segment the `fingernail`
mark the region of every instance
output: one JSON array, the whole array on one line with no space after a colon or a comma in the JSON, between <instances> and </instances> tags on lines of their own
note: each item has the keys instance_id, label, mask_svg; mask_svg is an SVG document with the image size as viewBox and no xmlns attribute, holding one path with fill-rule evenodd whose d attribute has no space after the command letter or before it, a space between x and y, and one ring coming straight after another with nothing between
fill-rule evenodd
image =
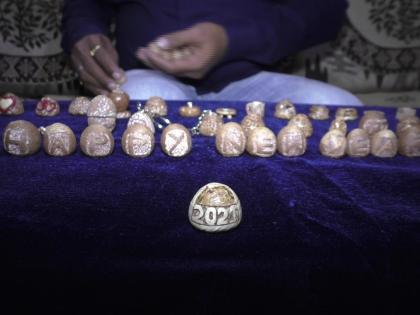
<instances>
[{"instance_id":1,"label":"fingernail","mask_svg":"<svg viewBox=\"0 0 420 315\"><path fill-rule=\"evenodd\" d=\"M164 37L163 37L156 39L156 44L159 48L163 49L167 49L170 48L170 44L168 39Z\"/></svg>"},{"instance_id":2,"label":"fingernail","mask_svg":"<svg viewBox=\"0 0 420 315\"><path fill-rule=\"evenodd\" d=\"M119 80L122 76L123 75L119 72L113 72L112 76L115 80Z\"/></svg>"},{"instance_id":3,"label":"fingernail","mask_svg":"<svg viewBox=\"0 0 420 315\"><path fill-rule=\"evenodd\" d=\"M109 90L112 90L110 91L117 89L119 87L116 83L112 82L109 82L107 86Z\"/></svg>"}]
</instances>

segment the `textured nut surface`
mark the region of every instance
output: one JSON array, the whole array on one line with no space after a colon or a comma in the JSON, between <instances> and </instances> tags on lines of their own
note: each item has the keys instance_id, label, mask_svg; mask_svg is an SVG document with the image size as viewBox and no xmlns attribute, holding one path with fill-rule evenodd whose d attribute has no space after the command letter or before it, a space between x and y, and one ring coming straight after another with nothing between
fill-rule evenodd
<instances>
[{"instance_id":1,"label":"textured nut surface","mask_svg":"<svg viewBox=\"0 0 420 315\"><path fill-rule=\"evenodd\" d=\"M117 112L123 112L127 110L129 105L130 99L128 95L128 94L121 90L113 90L109 95L109 97L113 102L116 108Z\"/></svg>"},{"instance_id":2,"label":"textured nut surface","mask_svg":"<svg viewBox=\"0 0 420 315\"><path fill-rule=\"evenodd\" d=\"M237 114L237 110L234 108L227 108L223 107L225 108L218 108L216 109L216 113L224 117L228 117L226 118L230 119Z\"/></svg>"},{"instance_id":3,"label":"textured nut surface","mask_svg":"<svg viewBox=\"0 0 420 315\"><path fill-rule=\"evenodd\" d=\"M415 117L416 115L416 110L415 108L407 107L399 107L397 110L396 115L396 119L399 121L401 121L408 118Z\"/></svg>"},{"instance_id":4,"label":"textured nut surface","mask_svg":"<svg viewBox=\"0 0 420 315\"><path fill-rule=\"evenodd\" d=\"M215 136L217 132L217 131L223 124L223 117L214 112L210 111L206 112L202 118L201 124L199 128L199 131L201 135L208 136Z\"/></svg>"},{"instance_id":5,"label":"textured nut surface","mask_svg":"<svg viewBox=\"0 0 420 315\"><path fill-rule=\"evenodd\" d=\"M208 232L219 232L231 230L240 224L242 217L242 209L240 201L237 195L229 186L219 183L209 183L198 190L198 191L194 196L189 207L188 215L190 223L196 228Z\"/></svg>"},{"instance_id":6,"label":"textured nut surface","mask_svg":"<svg viewBox=\"0 0 420 315\"><path fill-rule=\"evenodd\" d=\"M356 109L354 108L339 108L336 110L336 114L335 117L337 118L341 118L346 121L351 120L355 120L358 118L358 114Z\"/></svg>"},{"instance_id":7,"label":"textured nut surface","mask_svg":"<svg viewBox=\"0 0 420 315\"><path fill-rule=\"evenodd\" d=\"M166 101L162 98L157 96L153 96L148 99L145 105L145 111L146 111L153 116L159 116L157 117L163 116L167 116L168 110Z\"/></svg>"},{"instance_id":8,"label":"textured nut surface","mask_svg":"<svg viewBox=\"0 0 420 315\"><path fill-rule=\"evenodd\" d=\"M222 155L227 157L231 157L238 156L244 153L245 149L246 141L246 137L245 133L242 128L238 123L232 122L228 122L230 123L223 124L218 130L216 134L216 148L218 152Z\"/></svg>"},{"instance_id":9,"label":"textured nut surface","mask_svg":"<svg viewBox=\"0 0 420 315\"><path fill-rule=\"evenodd\" d=\"M21 98L12 93L6 93L0 97L0 115L18 115L23 113L24 112L23 101Z\"/></svg>"},{"instance_id":10,"label":"textured nut surface","mask_svg":"<svg viewBox=\"0 0 420 315\"><path fill-rule=\"evenodd\" d=\"M309 116L311 119L318 120L325 120L329 118L329 110L327 106L323 105L313 105L312 107L311 105Z\"/></svg>"},{"instance_id":11,"label":"textured nut surface","mask_svg":"<svg viewBox=\"0 0 420 315\"><path fill-rule=\"evenodd\" d=\"M420 120L418 117L414 116L412 117L406 118L400 121L397 125L397 132L396 132L398 136L403 133L408 129L412 127L419 126L420 126Z\"/></svg>"},{"instance_id":12,"label":"textured nut surface","mask_svg":"<svg viewBox=\"0 0 420 315\"><path fill-rule=\"evenodd\" d=\"M66 156L72 154L76 149L77 144L75 135L71 129L67 125L60 123L55 123L45 128L42 132L43 136L43 146L46 153L53 156Z\"/></svg>"},{"instance_id":13,"label":"textured nut surface","mask_svg":"<svg viewBox=\"0 0 420 315\"><path fill-rule=\"evenodd\" d=\"M402 155L409 157L419 157L420 155L420 125L418 126L414 126L410 128L409 128L398 136L398 152Z\"/></svg>"},{"instance_id":14,"label":"textured nut surface","mask_svg":"<svg viewBox=\"0 0 420 315\"><path fill-rule=\"evenodd\" d=\"M250 132L247 138L246 147L247 152L252 155L262 157L270 157L274 155L276 151L277 147L277 141L276 136L269 128L265 127L257 127Z\"/></svg>"},{"instance_id":15,"label":"textured nut surface","mask_svg":"<svg viewBox=\"0 0 420 315\"><path fill-rule=\"evenodd\" d=\"M69 108L69 113L73 115L86 115L89 107L91 103L89 99L86 97L80 96L82 97L77 97L70 103Z\"/></svg>"},{"instance_id":16,"label":"textured nut surface","mask_svg":"<svg viewBox=\"0 0 420 315\"><path fill-rule=\"evenodd\" d=\"M187 128L180 124L169 124L163 131L161 137L161 145L163 152L170 156L175 157L182 157L186 155L191 151L192 147L192 141L191 134Z\"/></svg>"},{"instance_id":17,"label":"textured nut surface","mask_svg":"<svg viewBox=\"0 0 420 315\"><path fill-rule=\"evenodd\" d=\"M288 100L283 100L276 104L275 109L275 117L282 119L286 119L289 120L296 115L296 110L294 104L292 103Z\"/></svg>"},{"instance_id":18,"label":"textured nut surface","mask_svg":"<svg viewBox=\"0 0 420 315\"><path fill-rule=\"evenodd\" d=\"M139 111L137 112L131 116L128 122L127 127L137 124L143 125L150 129L153 132L151 133L155 133L155 128L152 120L148 114L146 112L142 111Z\"/></svg>"},{"instance_id":19,"label":"textured nut surface","mask_svg":"<svg viewBox=\"0 0 420 315\"><path fill-rule=\"evenodd\" d=\"M245 116L241 122L241 125L246 135L248 136L249 132L254 129L258 127L264 127L265 125L262 116L254 114L249 114Z\"/></svg>"},{"instance_id":20,"label":"textured nut surface","mask_svg":"<svg viewBox=\"0 0 420 315\"><path fill-rule=\"evenodd\" d=\"M301 129L306 137L310 137L313 133L313 127L311 122L307 115L303 114L297 114L297 115L291 118L288 124L289 125L293 125Z\"/></svg>"},{"instance_id":21,"label":"textured nut surface","mask_svg":"<svg viewBox=\"0 0 420 315\"><path fill-rule=\"evenodd\" d=\"M347 124L345 120L341 117L338 117L331 122L329 130L338 130L345 134L347 133Z\"/></svg>"},{"instance_id":22,"label":"textured nut surface","mask_svg":"<svg viewBox=\"0 0 420 315\"><path fill-rule=\"evenodd\" d=\"M112 100L108 97L104 95L98 95L91 100L91 104L89 107L87 113L88 121L88 125L97 124L103 125L106 128L111 131L115 128L116 122L116 108Z\"/></svg>"},{"instance_id":23,"label":"textured nut surface","mask_svg":"<svg viewBox=\"0 0 420 315\"><path fill-rule=\"evenodd\" d=\"M254 114L264 117L265 113L265 103L261 101L254 101L246 104L246 112L249 116L249 114Z\"/></svg>"},{"instance_id":24,"label":"textured nut surface","mask_svg":"<svg viewBox=\"0 0 420 315\"><path fill-rule=\"evenodd\" d=\"M390 130L381 130L373 135L371 142L371 152L373 156L384 158L389 158L393 157L397 154L398 148L398 143L397 138L394 132Z\"/></svg>"},{"instance_id":25,"label":"textured nut surface","mask_svg":"<svg viewBox=\"0 0 420 315\"><path fill-rule=\"evenodd\" d=\"M40 149L41 143L41 136L38 130L35 125L28 121L22 120L17 120L9 123L6 127L3 134L3 145L5 150L9 153L13 155L24 156L30 155L36 153Z\"/></svg>"},{"instance_id":26,"label":"textured nut surface","mask_svg":"<svg viewBox=\"0 0 420 315\"><path fill-rule=\"evenodd\" d=\"M322 155L333 158L339 158L344 156L346 151L347 141L345 135L341 131L337 130L331 130L326 133L322 138L320 142L319 149Z\"/></svg>"},{"instance_id":27,"label":"textured nut surface","mask_svg":"<svg viewBox=\"0 0 420 315\"><path fill-rule=\"evenodd\" d=\"M154 148L155 144L155 139L154 135L150 129L143 125L139 124L135 124L128 127L125 131L122 138L122 148L124 152L128 155L132 157L145 157L149 156L152 152Z\"/></svg>"},{"instance_id":28,"label":"textured nut surface","mask_svg":"<svg viewBox=\"0 0 420 315\"><path fill-rule=\"evenodd\" d=\"M50 97L43 97L37 104L36 106L35 113L40 116L55 116L59 114L60 112L60 107L57 101L54 99Z\"/></svg>"},{"instance_id":29,"label":"textured nut surface","mask_svg":"<svg viewBox=\"0 0 420 315\"><path fill-rule=\"evenodd\" d=\"M181 106L179 109L179 114L183 117L197 117L201 115L201 110L199 106L193 105L193 103L191 102L187 102L187 105Z\"/></svg>"},{"instance_id":30,"label":"textured nut surface","mask_svg":"<svg viewBox=\"0 0 420 315\"><path fill-rule=\"evenodd\" d=\"M347 145L346 152L349 156L354 157L364 157L370 154L371 146L370 139L368 134L365 129L357 128L350 132L347 136Z\"/></svg>"},{"instance_id":31,"label":"textured nut surface","mask_svg":"<svg viewBox=\"0 0 420 315\"><path fill-rule=\"evenodd\" d=\"M278 134L277 139L277 146L278 152L284 156L290 157L303 155L305 153L307 145L307 140L302 130L295 126L287 126L282 128Z\"/></svg>"},{"instance_id":32,"label":"textured nut surface","mask_svg":"<svg viewBox=\"0 0 420 315\"><path fill-rule=\"evenodd\" d=\"M388 123L384 112L380 111L372 110L367 110L369 111L364 111L364 113L359 123L359 128L365 129L369 135L369 136L373 136L376 133L382 130L386 130L388 127Z\"/></svg>"},{"instance_id":33,"label":"textured nut surface","mask_svg":"<svg viewBox=\"0 0 420 315\"><path fill-rule=\"evenodd\" d=\"M87 127L82 133L80 140L80 146L83 153L89 156L94 157L104 157L109 155L113 152L114 148L114 139L110 130L103 126L99 124L92 124Z\"/></svg>"}]
</instances>

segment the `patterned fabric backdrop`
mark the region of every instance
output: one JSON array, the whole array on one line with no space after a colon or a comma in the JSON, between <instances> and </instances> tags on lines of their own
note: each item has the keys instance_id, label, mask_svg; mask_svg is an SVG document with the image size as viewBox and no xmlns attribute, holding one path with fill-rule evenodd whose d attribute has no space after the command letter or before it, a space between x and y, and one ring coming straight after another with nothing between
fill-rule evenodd
<instances>
[{"instance_id":1,"label":"patterned fabric backdrop","mask_svg":"<svg viewBox=\"0 0 420 315\"><path fill-rule=\"evenodd\" d=\"M63 53L60 46L61 37L60 29L63 0L0 0L0 92L11 91L23 96L39 97L48 94L72 94L77 93L79 88L77 75L71 68L67 58Z\"/></svg>"}]
</instances>

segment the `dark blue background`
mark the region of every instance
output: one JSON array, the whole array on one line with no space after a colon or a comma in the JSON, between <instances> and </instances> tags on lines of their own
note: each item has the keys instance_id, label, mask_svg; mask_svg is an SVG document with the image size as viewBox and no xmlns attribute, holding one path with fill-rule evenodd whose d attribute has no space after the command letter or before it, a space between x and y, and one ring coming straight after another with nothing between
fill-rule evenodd
<instances>
[{"instance_id":1,"label":"dark blue background","mask_svg":"<svg viewBox=\"0 0 420 315\"><path fill-rule=\"evenodd\" d=\"M179 312L201 314L234 313L277 314L281 311L327 314L406 313L419 297L420 250L420 159L399 156L389 159L370 157L334 160L321 156L318 151L319 140L329 127L330 121L314 121L314 136L310 137L307 153L299 158L286 158L277 154L269 159L247 156L224 158L215 151L215 138L193 136L193 150L187 157L178 159L164 156L157 135L155 152L148 158L134 159L123 154L120 143L127 120L119 120L115 131L116 147L111 157L95 159L84 156L79 149L70 157L58 158L48 156L42 151L30 157L14 157L0 149L0 221L1 285L8 290L3 301L20 301L10 305L17 309L52 311L62 313L81 313L95 311L108 315L130 311L138 314L148 307L171 314ZM189 224L187 215L189 203L197 190L207 183L216 181L229 185L241 199L243 210L243 221L237 229L222 234L210 234L196 230ZM35 102L25 102L26 114L15 117L0 116L0 132L11 120L26 119L40 127L59 122L67 123L75 132L78 140L87 123L86 117L70 116L67 111L68 102L61 102L63 112L57 117L44 118L34 115ZM267 104L266 123L276 134L287 122L273 118L274 104ZM195 119L182 119L177 112L181 102L170 102L169 112L171 120L193 127ZM240 112L234 120L239 122L245 114L244 103L201 103L202 109L234 105ZM383 109L388 117L391 128L395 129L395 109ZM297 106L299 112L308 113L309 106ZM355 128L359 122L349 122L349 130Z\"/></svg>"}]
</instances>

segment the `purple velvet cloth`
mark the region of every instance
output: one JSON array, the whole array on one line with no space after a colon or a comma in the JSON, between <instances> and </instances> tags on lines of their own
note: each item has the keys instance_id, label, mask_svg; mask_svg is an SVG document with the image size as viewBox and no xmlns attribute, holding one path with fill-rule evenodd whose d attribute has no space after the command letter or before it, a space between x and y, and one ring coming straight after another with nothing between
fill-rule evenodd
<instances>
[{"instance_id":1,"label":"purple velvet cloth","mask_svg":"<svg viewBox=\"0 0 420 315\"><path fill-rule=\"evenodd\" d=\"M314 136L310 137L307 153L299 158L286 158L277 154L271 158L258 158L247 155L226 159L216 152L213 138L199 136L193 137L193 150L187 157L178 159L165 156L160 147L158 134L154 153L146 159L133 159L123 154L120 142L127 120L119 120L115 131L116 147L111 157L95 159L84 156L80 150L66 158L51 157L41 151L31 157L14 157L0 148L0 242L2 285L7 291L3 301L22 300L26 302L11 305L16 309L53 311L57 313L82 313L87 310L110 314L132 311L138 314L147 306L173 315L178 312L202 314L234 313L273 314L272 309L291 312L301 311L317 314L406 313L419 297L420 263L420 159L397 156L391 160L372 157L331 159L319 155L318 144L330 121L314 121ZM187 220L189 202L197 190L210 181L228 184L239 196L243 209L243 221L237 229L222 234L210 234L194 229ZM26 119L41 127L56 122L66 123L75 131L78 140L87 123L86 118L68 115L68 102L61 102L62 112L58 117L44 118L34 115L35 102L25 102L25 114L15 117L0 116L0 132L11 120ZM266 123L276 134L287 122L273 118L274 104L267 104ZM171 102L169 106L170 119L191 127L195 120L182 118L177 113L180 102ZM240 110L236 122L245 115L243 103L201 103L202 108L232 106ZM380 108L387 113L391 128L395 128L394 109ZM299 112L307 113L309 107L297 106ZM350 131L358 122L349 122Z\"/></svg>"}]
</instances>

